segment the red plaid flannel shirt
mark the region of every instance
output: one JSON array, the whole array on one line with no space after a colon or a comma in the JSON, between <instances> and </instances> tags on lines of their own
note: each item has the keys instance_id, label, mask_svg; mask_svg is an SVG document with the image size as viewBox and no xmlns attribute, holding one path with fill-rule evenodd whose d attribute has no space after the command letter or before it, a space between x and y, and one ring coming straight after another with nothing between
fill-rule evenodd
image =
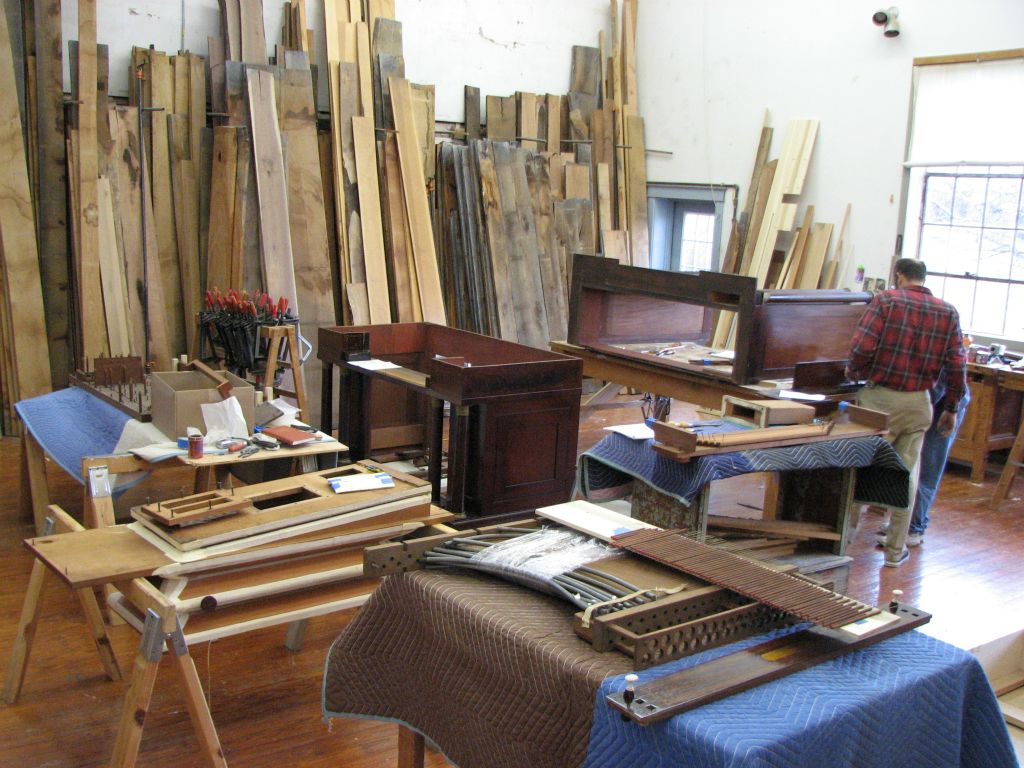
<instances>
[{"instance_id":1,"label":"red plaid flannel shirt","mask_svg":"<svg viewBox=\"0 0 1024 768\"><path fill-rule=\"evenodd\" d=\"M952 305L935 297L925 286L911 285L906 288L886 291L875 295L861 318L853 338L848 370L852 378L868 380L885 387L900 391L921 391L930 389L944 372L947 386L946 410L955 411L966 387L965 360L958 313Z\"/></svg>"}]
</instances>

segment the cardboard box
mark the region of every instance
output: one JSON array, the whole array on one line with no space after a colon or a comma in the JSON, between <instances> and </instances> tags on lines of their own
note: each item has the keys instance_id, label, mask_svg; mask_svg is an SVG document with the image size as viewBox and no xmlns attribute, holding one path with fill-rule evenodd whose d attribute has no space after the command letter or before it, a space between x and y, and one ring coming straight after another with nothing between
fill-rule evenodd
<instances>
[{"instance_id":1,"label":"cardboard box","mask_svg":"<svg viewBox=\"0 0 1024 768\"><path fill-rule=\"evenodd\" d=\"M221 402L222 398L211 379L199 371L169 371L165 372L154 372L151 376L151 408L153 425L172 440L185 435L187 426L197 427L205 434L207 430L200 408L201 404ZM255 397L254 386L227 371L220 371L233 385L233 394L239 401L249 434L252 434L254 423Z\"/></svg>"}]
</instances>

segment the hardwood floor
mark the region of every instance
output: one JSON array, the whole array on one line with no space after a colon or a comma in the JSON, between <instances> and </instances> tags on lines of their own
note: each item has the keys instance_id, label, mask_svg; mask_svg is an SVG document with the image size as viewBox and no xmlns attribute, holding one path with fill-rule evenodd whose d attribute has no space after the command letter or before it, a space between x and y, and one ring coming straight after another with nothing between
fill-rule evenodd
<instances>
[{"instance_id":1,"label":"hardwood floor","mask_svg":"<svg viewBox=\"0 0 1024 768\"><path fill-rule=\"evenodd\" d=\"M395 765L397 726L361 720L336 720L329 728L320 717L322 665L329 645L351 617L351 612L310 620L302 652L290 653L283 646L284 628L272 628L191 648L229 764L246 768L289 766L368 768ZM1021 557L1024 553L1024 480L998 512L986 507L998 474L994 466L983 484L971 484L967 470L952 466L943 481L926 541L900 569L881 568L882 554L873 544L879 517L867 513L860 522L850 553L854 558L849 581L849 594L868 602L888 599L893 588L904 590L904 600L935 614L928 631L966 648L1018 628L1024 613L1024 580L1021 576ZM106 680L81 621L78 602L52 577L47 581L37 637L21 697L16 706L0 706L0 767L74 768L103 765L109 757L124 687ZM33 533L29 521L18 516L18 440L3 438L0 443L0 553L0 659L8 658L32 561L20 541ZM139 768L201 765L176 676L161 668L146 724ZM601 439L604 426L640 420L638 408L599 410L586 418L580 433L581 450ZM144 501L147 495L175 495L191 482L186 470L167 472L160 487L143 484L118 501L119 510ZM81 509L81 488L52 464L48 474L53 501L76 515ZM123 669L130 669L139 637L125 626L112 628L112 644ZM724 507L742 497L757 498L757 488L739 485L716 502ZM426 764L432 768L449 765L440 755L428 752Z\"/></svg>"}]
</instances>

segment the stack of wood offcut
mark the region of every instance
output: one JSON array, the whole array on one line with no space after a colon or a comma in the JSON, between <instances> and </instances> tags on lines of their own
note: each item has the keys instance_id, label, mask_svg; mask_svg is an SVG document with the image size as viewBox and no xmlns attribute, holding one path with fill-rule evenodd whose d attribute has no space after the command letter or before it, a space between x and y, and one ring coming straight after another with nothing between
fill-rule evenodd
<instances>
[{"instance_id":1,"label":"stack of wood offcut","mask_svg":"<svg viewBox=\"0 0 1024 768\"><path fill-rule=\"evenodd\" d=\"M486 95L486 127L480 125L480 90L468 85L465 90L466 145L449 141L438 146L435 225L442 282L451 322L461 328L539 347L566 336L572 253L601 255L637 266L650 266L643 120L638 113L636 74L636 0L625 0L620 26L617 0L611 1L612 53L606 56L603 33L597 47L573 46L567 95L520 93L505 97Z\"/></svg>"},{"instance_id":2,"label":"stack of wood offcut","mask_svg":"<svg viewBox=\"0 0 1024 768\"><path fill-rule=\"evenodd\" d=\"M829 254L834 224L814 221L814 205L806 205L801 225L796 224L799 203L819 127L818 120L793 120L788 124L779 158L768 160L774 130L769 124L769 116L766 112L743 211L733 225L721 271L757 277L758 289L801 289L836 288L853 254L845 254L843 242L850 214L850 205L846 209L835 246ZM716 349L732 346L733 313L721 312L712 344Z\"/></svg>"}]
</instances>

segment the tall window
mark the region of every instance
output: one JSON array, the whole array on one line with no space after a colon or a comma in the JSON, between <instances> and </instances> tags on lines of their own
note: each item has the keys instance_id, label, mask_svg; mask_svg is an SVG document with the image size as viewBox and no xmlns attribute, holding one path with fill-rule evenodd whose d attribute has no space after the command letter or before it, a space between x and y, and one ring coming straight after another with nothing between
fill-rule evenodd
<instances>
[{"instance_id":1,"label":"tall window","mask_svg":"<svg viewBox=\"0 0 1024 768\"><path fill-rule=\"evenodd\" d=\"M1018 168L977 168L972 173L925 172L918 255L929 267L929 287L958 308L963 326L973 332L999 337L1019 337L1024 324L1024 197L1022 193L1024 169Z\"/></svg>"},{"instance_id":2,"label":"tall window","mask_svg":"<svg viewBox=\"0 0 1024 768\"><path fill-rule=\"evenodd\" d=\"M979 336L1024 341L1024 129L1024 101L1015 95L1024 92L1024 50L915 61L911 129L908 143L903 255L918 257L929 266L928 288L958 308L964 330Z\"/></svg>"}]
</instances>

